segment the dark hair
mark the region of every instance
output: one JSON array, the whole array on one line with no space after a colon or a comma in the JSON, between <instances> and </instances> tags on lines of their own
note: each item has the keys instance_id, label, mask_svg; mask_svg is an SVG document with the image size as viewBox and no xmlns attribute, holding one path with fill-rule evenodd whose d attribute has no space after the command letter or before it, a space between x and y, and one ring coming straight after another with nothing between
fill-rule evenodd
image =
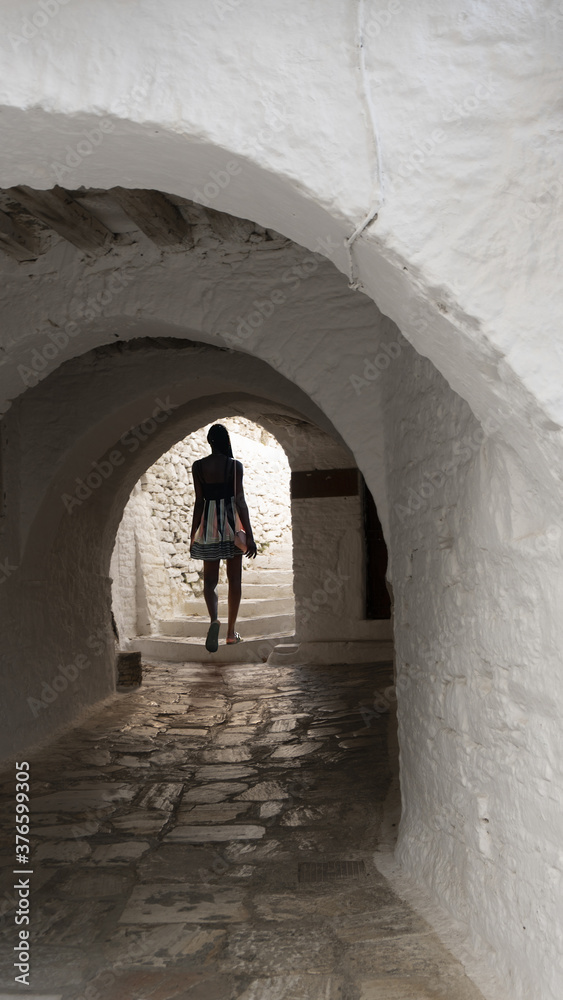
<instances>
[{"instance_id":1,"label":"dark hair","mask_svg":"<svg viewBox=\"0 0 563 1000\"><path fill-rule=\"evenodd\" d=\"M207 439L212 449L232 459L233 456L230 438L227 428L220 424L215 424L208 430Z\"/></svg>"}]
</instances>

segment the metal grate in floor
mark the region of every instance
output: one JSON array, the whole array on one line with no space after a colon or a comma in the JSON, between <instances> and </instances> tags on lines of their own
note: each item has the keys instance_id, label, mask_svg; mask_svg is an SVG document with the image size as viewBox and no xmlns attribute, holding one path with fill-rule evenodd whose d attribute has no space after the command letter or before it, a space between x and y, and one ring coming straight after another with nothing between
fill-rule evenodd
<instances>
[{"instance_id":1,"label":"metal grate in floor","mask_svg":"<svg viewBox=\"0 0 563 1000\"><path fill-rule=\"evenodd\" d=\"M347 861L320 863L309 862L299 863L298 868L298 882L323 882L331 880L346 878L360 878L365 876L365 865L363 860L358 861Z\"/></svg>"}]
</instances>

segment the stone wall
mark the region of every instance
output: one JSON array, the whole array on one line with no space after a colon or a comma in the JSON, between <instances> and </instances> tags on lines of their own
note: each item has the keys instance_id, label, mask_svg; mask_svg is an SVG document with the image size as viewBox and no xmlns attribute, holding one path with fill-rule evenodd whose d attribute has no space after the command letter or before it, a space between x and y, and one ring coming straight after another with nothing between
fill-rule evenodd
<instances>
[{"instance_id":1,"label":"stone wall","mask_svg":"<svg viewBox=\"0 0 563 1000\"><path fill-rule=\"evenodd\" d=\"M112 608L120 643L133 636L151 634L155 623L162 619L182 613L185 597L177 580L173 579L165 564L165 556L159 531L159 522L155 519L150 498L137 483L126 506L117 535L111 563L110 574L112 581Z\"/></svg>"},{"instance_id":2,"label":"stone wall","mask_svg":"<svg viewBox=\"0 0 563 1000\"><path fill-rule=\"evenodd\" d=\"M189 601L202 595L203 563L189 558L190 533L195 497L191 472L192 463L210 452L207 435L210 424L175 445L146 471L139 484L145 503L140 503L137 488L126 507L116 542L122 565L129 566L134 560L131 553L134 538L140 554L136 562L147 600L160 618L189 612ZM244 465L244 487L261 564L291 551L290 469L285 453L272 434L251 421L241 417L219 418L216 422L223 423L229 430L234 454ZM114 600L122 604L125 591L130 595L132 589L123 581L114 555L112 570L114 576ZM144 634L148 629L138 622L137 633L126 631L125 635ZM131 628L132 617L129 612L127 629ZM149 613L146 625L155 620ZM168 578L162 587L163 573ZM225 574L223 563L220 571Z\"/></svg>"}]
</instances>

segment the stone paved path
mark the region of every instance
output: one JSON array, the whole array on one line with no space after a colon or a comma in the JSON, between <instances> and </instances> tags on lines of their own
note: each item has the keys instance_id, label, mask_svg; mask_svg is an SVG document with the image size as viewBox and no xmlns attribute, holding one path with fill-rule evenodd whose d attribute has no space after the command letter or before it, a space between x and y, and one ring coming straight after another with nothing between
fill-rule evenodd
<instances>
[{"instance_id":1,"label":"stone paved path","mask_svg":"<svg viewBox=\"0 0 563 1000\"><path fill-rule=\"evenodd\" d=\"M66 1000L401 1000L478 1000L481 996L426 923L397 897L372 863L389 779L386 714L372 719L366 729L361 712L389 682L389 665L320 668L175 664L148 667L140 691L121 696L31 760L33 845L31 991L14 983L13 862L13 771L1 775L2 845L0 996L60 997ZM325 881L311 881L318 864L333 863L327 871ZM360 862L343 878L342 862Z\"/></svg>"}]
</instances>

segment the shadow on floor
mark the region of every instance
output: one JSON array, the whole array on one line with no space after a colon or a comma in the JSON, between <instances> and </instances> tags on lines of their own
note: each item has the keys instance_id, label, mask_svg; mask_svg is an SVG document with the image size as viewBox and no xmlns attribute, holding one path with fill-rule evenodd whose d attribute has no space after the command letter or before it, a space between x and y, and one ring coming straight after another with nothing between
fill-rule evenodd
<instances>
[{"instance_id":1,"label":"shadow on floor","mask_svg":"<svg viewBox=\"0 0 563 1000\"><path fill-rule=\"evenodd\" d=\"M156 664L146 668L142 689L117 698L31 759L32 825L30 991L14 982L13 956L19 933L14 921L14 773L2 774L3 861L0 987L5 993L77 1000L388 1000L477 1000L481 996L429 927L391 888L372 862L375 849L393 843L395 819L384 808L396 771L389 712L374 710L374 695L392 684L391 663L337 667L242 665Z\"/></svg>"}]
</instances>

